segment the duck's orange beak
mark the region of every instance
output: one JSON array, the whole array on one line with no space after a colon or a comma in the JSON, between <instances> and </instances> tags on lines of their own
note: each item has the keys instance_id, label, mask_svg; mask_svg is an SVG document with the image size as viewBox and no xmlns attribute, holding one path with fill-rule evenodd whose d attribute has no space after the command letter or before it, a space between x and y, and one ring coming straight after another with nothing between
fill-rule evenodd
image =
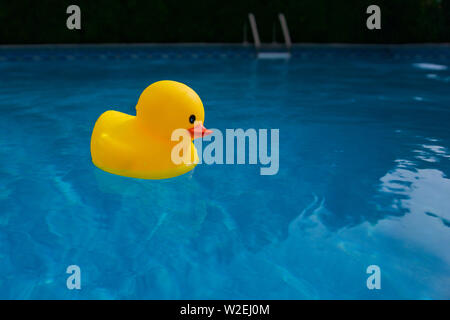
<instances>
[{"instance_id":1,"label":"duck's orange beak","mask_svg":"<svg viewBox=\"0 0 450 320\"><path fill-rule=\"evenodd\" d=\"M203 137L212 133L214 131L205 128L201 123L198 125L197 125L187 130L190 132L192 139Z\"/></svg>"}]
</instances>

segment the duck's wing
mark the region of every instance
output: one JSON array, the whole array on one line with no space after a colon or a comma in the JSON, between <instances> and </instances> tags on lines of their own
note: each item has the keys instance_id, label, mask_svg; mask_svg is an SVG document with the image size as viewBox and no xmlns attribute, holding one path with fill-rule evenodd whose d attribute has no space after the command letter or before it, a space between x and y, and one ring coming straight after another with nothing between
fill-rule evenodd
<instances>
[{"instance_id":1,"label":"duck's wing","mask_svg":"<svg viewBox=\"0 0 450 320\"><path fill-rule=\"evenodd\" d=\"M126 170L132 166L135 151L130 144L128 140L124 138L123 132L126 130L127 122L131 121L134 117L120 112L110 110L102 114L98 119L94 127L91 139L91 154L93 163L98 167L109 172Z\"/></svg>"}]
</instances>

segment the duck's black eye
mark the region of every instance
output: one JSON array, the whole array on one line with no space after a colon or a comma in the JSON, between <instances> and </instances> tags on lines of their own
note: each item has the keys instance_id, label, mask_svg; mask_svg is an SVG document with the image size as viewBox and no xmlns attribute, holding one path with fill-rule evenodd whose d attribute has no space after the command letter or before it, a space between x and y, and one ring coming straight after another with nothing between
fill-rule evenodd
<instances>
[{"instance_id":1,"label":"duck's black eye","mask_svg":"<svg viewBox=\"0 0 450 320\"><path fill-rule=\"evenodd\" d=\"M196 119L195 115L191 115L189 118L189 121L192 125L194 123Z\"/></svg>"}]
</instances>

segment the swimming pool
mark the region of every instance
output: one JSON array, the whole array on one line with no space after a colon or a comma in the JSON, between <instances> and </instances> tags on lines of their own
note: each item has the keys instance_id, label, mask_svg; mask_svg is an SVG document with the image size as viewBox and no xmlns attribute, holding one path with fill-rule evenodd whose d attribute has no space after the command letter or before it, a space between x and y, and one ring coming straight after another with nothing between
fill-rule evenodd
<instances>
[{"instance_id":1,"label":"swimming pool","mask_svg":"<svg viewBox=\"0 0 450 320\"><path fill-rule=\"evenodd\" d=\"M0 299L414 299L450 299L450 47L439 46L295 46L291 60L255 60L253 49L239 46L133 46L0 48ZM280 129L280 171L274 176L261 176L257 165L198 165L193 172L170 180L152 181L118 177L99 170L91 162L89 146L92 128L98 116L108 108L132 114L139 95L148 84L165 78L188 83L204 101L207 128ZM66 289L66 267L76 264L81 268L81 290ZM377 264L381 270L381 290L368 290L366 268Z\"/></svg>"}]
</instances>

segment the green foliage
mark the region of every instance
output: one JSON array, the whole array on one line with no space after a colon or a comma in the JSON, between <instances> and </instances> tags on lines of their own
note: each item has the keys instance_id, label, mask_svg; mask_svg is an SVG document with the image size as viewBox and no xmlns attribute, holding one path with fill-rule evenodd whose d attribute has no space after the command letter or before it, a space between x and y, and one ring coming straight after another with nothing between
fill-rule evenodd
<instances>
[{"instance_id":1,"label":"green foliage","mask_svg":"<svg viewBox=\"0 0 450 320\"><path fill-rule=\"evenodd\" d=\"M260 0L231 0L223 1L201 0L122 0L44 0L28 2L22 1L0 0L0 43L92 43L169 42L242 42L244 37L244 26L247 22L247 15L250 11L255 14L261 38L265 42L272 42L274 29L279 42L282 38L277 18L279 12L285 13L293 42L342 42L375 43L438 42L450 42L450 0L347 0L343 1L329 0L280 0L276 1ZM82 18L82 30L68 30L66 26L66 9L71 3L81 6ZM382 30L367 30L366 25L366 9L371 3L380 6L382 14ZM251 40L251 34L247 25L247 39Z\"/></svg>"}]
</instances>

